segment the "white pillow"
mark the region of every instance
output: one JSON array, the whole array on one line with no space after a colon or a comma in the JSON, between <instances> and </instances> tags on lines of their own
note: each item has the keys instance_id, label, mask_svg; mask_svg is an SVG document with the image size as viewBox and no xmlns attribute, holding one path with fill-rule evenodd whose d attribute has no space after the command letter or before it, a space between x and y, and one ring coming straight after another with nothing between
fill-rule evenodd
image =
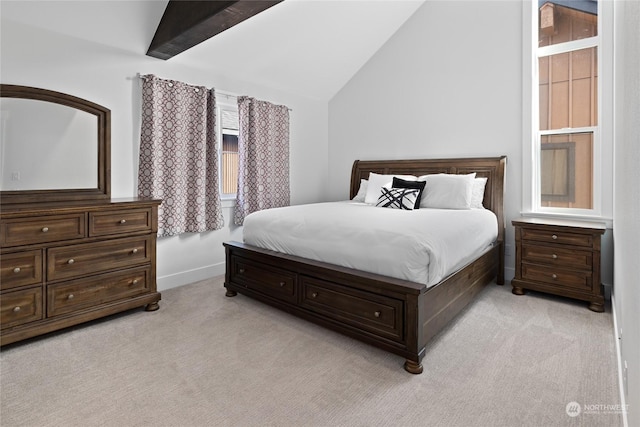
<instances>
[{"instance_id":1,"label":"white pillow","mask_svg":"<svg viewBox=\"0 0 640 427\"><path fill-rule=\"evenodd\" d=\"M486 186L487 178L485 177L481 177L479 178L475 178L473 185L471 201L470 207L473 209L484 209L483 202L485 186Z\"/></svg>"},{"instance_id":2,"label":"white pillow","mask_svg":"<svg viewBox=\"0 0 640 427\"><path fill-rule=\"evenodd\" d=\"M368 181L364 179L361 179L359 189L356 195L352 200L352 201L359 202L364 202L365 200L368 185Z\"/></svg>"},{"instance_id":3,"label":"white pillow","mask_svg":"<svg viewBox=\"0 0 640 427\"><path fill-rule=\"evenodd\" d=\"M475 178L475 173L465 175L449 174L436 174L421 176L417 180L425 180L426 184L422 199L420 206L422 208L456 209L470 209L473 186Z\"/></svg>"},{"instance_id":4,"label":"white pillow","mask_svg":"<svg viewBox=\"0 0 640 427\"><path fill-rule=\"evenodd\" d=\"M418 177L411 175L389 175L377 174L370 171L368 182L365 199L365 203L372 204L376 204L381 193L382 187L391 188L393 179L394 176L403 179L410 181L416 181Z\"/></svg>"}]
</instances>

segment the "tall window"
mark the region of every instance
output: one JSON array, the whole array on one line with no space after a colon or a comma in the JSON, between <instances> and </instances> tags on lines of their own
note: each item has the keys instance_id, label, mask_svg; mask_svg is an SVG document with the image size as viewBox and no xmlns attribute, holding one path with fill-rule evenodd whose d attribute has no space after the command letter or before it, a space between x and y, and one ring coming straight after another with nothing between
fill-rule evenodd
<instances>
[{"instance_id":1,"label":"tall window","mask_svg":"<svg viewBox=\"0 0 640 427\"><path fill-rule=\"evenodd\" d=\"M534 180L534 210L590 214L597 210L596 201L599 189L599 160L600 147L599 112L598 53L600 42L598 31L598 2L594 0L567 0L545 1L538 1L537 25L538 43L534 51L537 61L538 99L537 124L534 116Z\"/></svg>"},{"instance_id":2,"label":"tall window","mask_svg":"<svg viewBox=\"0 0 640 427\"><path fill-rule=\"evenodd\" d=\"M221 198L234 198L237 192L238 172L238 145L239 123L237 105L222 105L219 109L219 119L220 139L220 174Z\"/></svg>"}]
</instances>

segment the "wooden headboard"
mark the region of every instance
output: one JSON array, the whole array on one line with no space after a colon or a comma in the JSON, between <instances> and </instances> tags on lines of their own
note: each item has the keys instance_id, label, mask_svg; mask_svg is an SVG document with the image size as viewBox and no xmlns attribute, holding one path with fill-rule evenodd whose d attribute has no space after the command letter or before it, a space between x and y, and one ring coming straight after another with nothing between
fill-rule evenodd
<instances>
[{"instance_id":1,"label":"wooden headboard","mask_svg":"<svg viewBox=\"0 0 640 427\"><path fill-rule=\"evenodd\" d=\"M477 177L487 177L487 181L483 203L486 208L494 212L498 219L498 242L504 244L505 226L503 206L506 156L501 157L479 158L424 159L408 160L357 160L353 163L350 187L350 198L354 197L358 191L361 179L368 179L370 172L381 174L402 174L419 176L429 174L445 173L454 174L466 174L475 172Z\"/></svg>"}]
</instances>

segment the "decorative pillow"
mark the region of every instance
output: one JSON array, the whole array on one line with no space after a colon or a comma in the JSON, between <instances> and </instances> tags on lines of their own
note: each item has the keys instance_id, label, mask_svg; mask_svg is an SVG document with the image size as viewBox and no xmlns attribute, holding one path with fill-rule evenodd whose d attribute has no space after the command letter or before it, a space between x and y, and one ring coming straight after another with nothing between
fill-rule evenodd
<instances>
[{"instance_id":1,"label":"decorative pillow","mask_svg":"<svg viewBox=\"0 0 640 427\"><path fill-rule=\"evenodd\" d=\"M391 188L393 177L398 177L407 180L412 181L416 181L417 177L410 175L386 175L378 174L371 172L369 175L367 190L365 198L365 203L372 204L376 203L380 194L382 187Z\"/></svg>"},{"instance_id":2,"label":"decorative pillow","mask_svg":"<svg viewBox=\"0 0 640 427\"><path fill-rule=\"evenodd\" d=\"M368 182L367 180L361 178L360 185L357 195L352 199L352 201L359 202L364 202L365 200L367 190Z\"/></svg>"},{"instance_id":3,"label":"decorative pillow","mask_svg":"<svg viewBox=\"0 0 640 427\"><path fill-rule=\"evenodd\" d=\"M394 176L392 183L392 188L400 188L415 189L419 190L414 209L419 209L422 196L426 183L425 181L411 181L405 180Z\"/></svg>"},{"instance_id":4,"label":"decorative pillow","mask_svg":"<svg viewBox=\"0 0 640 427\"><path fill-rule=\"evenodd\" d=\"M470 207L473 209L484 209L483 202L485 188L487 181L487 177L481 177L479 178L475 178L473 185L472 192Z\"/></svg>"},{"instance_id":5,"label":"decorative pillow","mask_svg":"<svg viewBox=\"0 0 640 427\"><path fill-rule=\"evenodd\" d=\"M472 173L467 175L447 174L435 174L422 176L418 179L426 181L425 191L420 206L422 208L459 209L470 209L471 205L471 198L474 180L476 174Z\"/></svg>"},{"instance_id":6,"label":"decorative pillow","mask_svg":"<svg viewBox=\"0 0 640 427\"><path fill-rule=\"evenodd\" d=\"M388 208L408 210L413 210L418 200L419 189L390 188L381 187L381 194L375 206Z\"/></svg>"}]
</instances>

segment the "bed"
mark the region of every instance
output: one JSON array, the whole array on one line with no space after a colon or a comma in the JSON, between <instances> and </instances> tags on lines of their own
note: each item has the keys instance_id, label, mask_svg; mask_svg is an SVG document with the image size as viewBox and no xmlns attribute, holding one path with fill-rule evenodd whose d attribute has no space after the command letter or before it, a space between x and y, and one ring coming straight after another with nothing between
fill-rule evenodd
<instances>
[{"instance_id":1,"label":"bed","mask_svg":"<svg viewBox=\"0 0 640 427\"><path fill-rule=\"evenodd\" d=\"M362 179L368 179L370 173L390 175L467 174L474 173L487 179L484 190L483 207L495 214L497 229L494 241L478 249L452 272L430 284L428 279L409 280L318 260L296 254L289 254L241 242L224 242L226 254L225 288L228 298L241 293L322 326L342 333L403 357L405 370L416 375L423 372L422 362L427 343L467 306L486 285L494 280L501 286L504 282L504 242L505 224L503 210L503 199L506 156L487 158L355 161L351 171L350 198L354 198L359 191Z\"/></svg>"}]
</instances>

